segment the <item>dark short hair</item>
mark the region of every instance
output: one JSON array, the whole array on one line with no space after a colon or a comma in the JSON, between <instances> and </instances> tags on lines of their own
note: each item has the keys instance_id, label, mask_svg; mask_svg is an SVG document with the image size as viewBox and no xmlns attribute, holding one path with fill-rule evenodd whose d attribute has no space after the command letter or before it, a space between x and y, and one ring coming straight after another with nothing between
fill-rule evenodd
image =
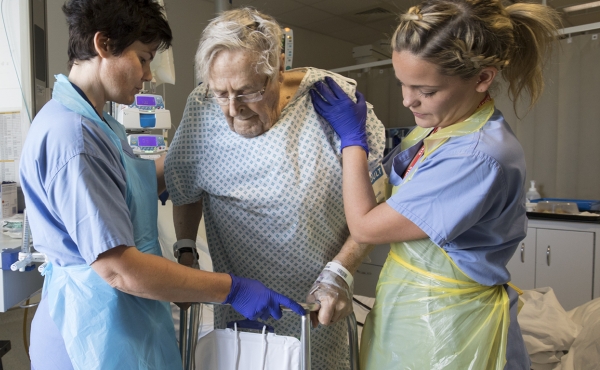
<instances>
[{"instance_id":1,"label":"dark short hair","mask_svg":"<svg viewBox=\"0 0 600 370\"><path fill-rule=\"evenodd\" d=\"M172 39L171 29L163 13L163 7L153 0L70 0L63 5L62 10L66 16L69 29L69 43L68 48L69 70L76 60L88 60L97 56L93 42L94 36L97 32L101 32L111 40L111 50L114 56L119 56L130 45L137 41L147 44L158 43L158 50L164 50L170 47Z\"/></svg>"}]
</instances>

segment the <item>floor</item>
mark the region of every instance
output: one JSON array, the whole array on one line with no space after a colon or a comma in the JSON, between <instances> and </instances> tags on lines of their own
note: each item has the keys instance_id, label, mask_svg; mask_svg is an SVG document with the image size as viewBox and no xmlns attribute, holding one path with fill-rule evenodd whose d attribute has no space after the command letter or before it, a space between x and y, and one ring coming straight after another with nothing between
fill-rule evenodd
<instances>
[{"instance_id":1,"label":"floor","mask_svg":"<svg viewBox=\"0 0 600 370\"><path fill-rule=\"evenodd\" d=\"M30 370L30 362L25 347L23 337L23 323L25 316L25 309L16 307L11 309L6 312L0 313L0 340L9 340L11 343L11 350L1 358L3 368L6 370ZM26 316L27 325L26 329L27 341L29 341L29 337L31 321L35 313L35 307L27 309ZM32 301L38 301L34 297Z\"/></svg>"}]
</instances>

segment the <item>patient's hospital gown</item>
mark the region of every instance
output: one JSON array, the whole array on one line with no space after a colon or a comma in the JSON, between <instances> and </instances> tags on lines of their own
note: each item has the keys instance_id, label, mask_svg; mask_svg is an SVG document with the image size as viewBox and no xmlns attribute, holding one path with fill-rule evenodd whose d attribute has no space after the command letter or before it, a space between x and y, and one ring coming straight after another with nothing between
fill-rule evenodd
<instances>
[{"instance_id":1,"label":"patient's hospital gown","mask_svg":"<svg viewBox=\"0 0 600 370\"><path fill-rule=\"evenodd\" d=\"M231 131L219 106L202 100L206 92L205 85L198 86L189 96L183 118L172 143L166 161L166 181L174 205L189 204L202 199L208 243L215 270L255 279L297 301L304 302L308 291L326 264L337 254L349 235L343 208L342 191L342 164L339 139L328 123L315 112L308 92L315 81L332 76L350 96L354 97L355 85L353 81L326 71L306 67L306 74L297 91L283 111L277 123L262 135L248 139ZM347 327L344 320L333 325L312 330L311 339L313 369L348 369ZM370 169L374 169L382 158L385 137L384 128L369 105L367 121ZM295 314L285 311L283 318L276 322L271 318L268 322L279 335L300 336L300 318ZM223 327L229 321L243 319L233 309L226 307L215 311L215 327Z\"/></svg>"}]
</instances>

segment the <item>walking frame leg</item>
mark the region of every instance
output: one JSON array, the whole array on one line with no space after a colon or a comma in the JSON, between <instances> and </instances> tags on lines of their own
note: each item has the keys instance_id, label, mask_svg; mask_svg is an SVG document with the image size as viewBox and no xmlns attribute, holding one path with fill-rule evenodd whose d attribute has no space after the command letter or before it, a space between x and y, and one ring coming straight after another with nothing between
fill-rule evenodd
<instances>
[{"instance_id":1,"label":"walking frame leg","mask_svg":"<svg viewBox=\"0 0 600 370\"><path fill-rule=\"evenodd\" d=\"M180 336L179 334L180 352L183 366L183 370L194 370L195 351L198 335L198 327L199 313L202 308L200 303L193 303L188 309L180 311Z\"/></svg>"},{"instance_id":2,"label":"walking frame leg","mask_svg":"<svg viewBox=\"0 0 600 370\"><path fill-rule=\"evenodd\" d=\"M350 359L350 370L359 370L359 354L357 328L357 323L356 318L354 312L346 318L348 328L348 332Z\"/></svg>"}]
</instances>

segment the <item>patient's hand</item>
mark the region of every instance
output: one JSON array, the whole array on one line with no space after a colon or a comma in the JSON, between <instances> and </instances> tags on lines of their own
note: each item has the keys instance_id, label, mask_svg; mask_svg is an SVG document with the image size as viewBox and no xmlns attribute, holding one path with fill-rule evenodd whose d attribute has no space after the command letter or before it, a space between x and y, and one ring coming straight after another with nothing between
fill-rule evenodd
<instances>
[{"instance_id":1,"label":"patient's hand","mask_svg":"<svg viewBox=\"0 0 600 370\"><path fill-rule=\"evenodd\" d=\"M313 285L306 299L307 303L311 303L318 302L321 306L319 310L311 313L311 320L313 327L317 327L320 322L323 325L330 325L343 319L353 312L352 297L352 287L349 287L345 280L340 276L330 271L324 270L320 275Z\"/></svg>"}]
</instances>

